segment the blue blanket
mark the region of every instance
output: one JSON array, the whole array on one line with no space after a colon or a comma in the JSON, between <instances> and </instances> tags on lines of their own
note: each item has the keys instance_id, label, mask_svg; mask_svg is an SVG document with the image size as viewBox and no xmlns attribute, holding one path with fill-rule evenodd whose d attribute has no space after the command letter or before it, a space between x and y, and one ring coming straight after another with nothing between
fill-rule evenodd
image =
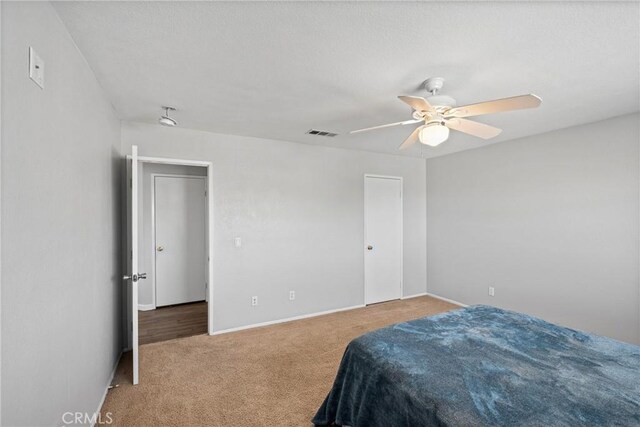
<instances>
[{"instance_id":1,"label":"blue blanket","mask_svg":"<svg viewBox=\"0 0 640 427\"><path fill-rule=\"evenodd\" d=\"M374 426L598 426L640 426L640 347L558 326L530 316L486 306L473 306L435 316L422 318L377 330L353 340L346 349L332 389L312 421L315 425Z\"/></svg>"}]
</instances>

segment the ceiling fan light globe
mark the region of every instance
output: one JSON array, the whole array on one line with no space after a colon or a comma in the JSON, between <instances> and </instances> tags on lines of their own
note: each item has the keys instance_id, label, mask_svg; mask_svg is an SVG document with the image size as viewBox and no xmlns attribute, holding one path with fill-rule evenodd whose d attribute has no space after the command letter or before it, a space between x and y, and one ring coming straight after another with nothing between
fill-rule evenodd
<instances>
[{"instance_id":1,"label":"ceiling fan light globe","mask_svg":"<svg viewBox=\"0 0 640 427\"><path fill-rule=\"evenodd\" d=\"M449 128L438 123L424 126L420 131L418 136L421 143L434 147L437 146L448 139L449 135Z\"/></svg>"},{"instance_id":2,"label":"ceiling fan light globe","mask_svg":"<svg viewBox=\"0 0 640 427\"><path fill-rule=\"evenodd\" d=\"M163 116L159 119L159 123L164 126L173 127L177 126L177 122L173 119L169 117L165 116Z\"/></svg>"}]
</instances>

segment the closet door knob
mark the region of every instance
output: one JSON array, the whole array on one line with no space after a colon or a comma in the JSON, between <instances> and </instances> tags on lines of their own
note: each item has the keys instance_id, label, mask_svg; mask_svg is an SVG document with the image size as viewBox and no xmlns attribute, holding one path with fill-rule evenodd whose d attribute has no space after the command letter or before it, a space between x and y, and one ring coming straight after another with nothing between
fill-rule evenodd
<instances>
[{"instance_id":1,"label":"closet door knob","mask_svg":"<svg viewBox=\"0 0 640 427\"><path fill-rule=\"evenodd\" d=\"M158 246L157 249L158 252L162 252L164 249L164 247L162 246Z\"/></svg>"}]
</instances>

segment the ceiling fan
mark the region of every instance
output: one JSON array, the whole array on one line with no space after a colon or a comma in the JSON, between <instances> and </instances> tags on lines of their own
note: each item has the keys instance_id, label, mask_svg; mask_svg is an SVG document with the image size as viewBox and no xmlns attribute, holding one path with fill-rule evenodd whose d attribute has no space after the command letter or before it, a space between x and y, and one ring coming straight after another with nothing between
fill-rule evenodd
<instances>
[{"instance_id":1,"label":"ceiling fan","mask_svg":"<svg viewBox=\"0 0 640 427\"><path fill-rule=\"evenodd\" d=\"M426 98L411 96L398 96L399 99L407 104L414 110L412 114L413 119L394 123L351 131L350 134L401 125L414 124L424 122L421 126L417 127L399 147L399 149L404 149L412 145L418 140L424 144L435 147L448 139L450 129L455 130L485 139L490 139L500 134L503 130L489 125L466 119L466 117L470 117L500 112L538 107L542 100L538 96L531 94L517 96L456 107L456 101L451 97L437 94L444 84L444 78L429 78L425 83L425 87L432 95Z\"/></svg>"}]
</instances>

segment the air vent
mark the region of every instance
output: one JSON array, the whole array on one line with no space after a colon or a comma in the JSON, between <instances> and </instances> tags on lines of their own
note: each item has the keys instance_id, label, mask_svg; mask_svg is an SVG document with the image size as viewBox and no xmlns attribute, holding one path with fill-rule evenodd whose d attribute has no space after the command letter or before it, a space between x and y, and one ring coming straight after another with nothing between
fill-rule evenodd
<instances>
[{"instance_id":1,"label":"air vent","mask_svg":"<svg viewBox=\"0 0 640 427\"><path fill-rule=\"evenodd\" d=\"M311 129L307 131L306 134L313 135L329 137L334 137L338 135L337 133L334 133L326 131L322 131L314 129Z\"/></svg>"}]
</instances>

